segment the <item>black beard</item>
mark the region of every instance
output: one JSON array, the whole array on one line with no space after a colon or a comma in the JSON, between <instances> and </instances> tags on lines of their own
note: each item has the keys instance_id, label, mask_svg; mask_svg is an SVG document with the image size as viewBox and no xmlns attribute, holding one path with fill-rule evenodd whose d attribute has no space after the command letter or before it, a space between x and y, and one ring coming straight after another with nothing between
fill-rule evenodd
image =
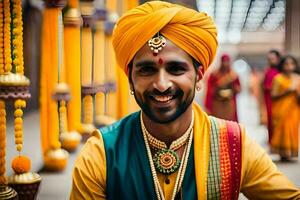
<instances>
[{"instance_id":1,"label":"black beard","mask_svg":"<svg viewBox=\"0 0 300 200\"><path fill-rule=\"evenodd\" d=\"M184 92L180 89L175 90L169 89L168 90L162 93L156 90L152 91L145 91L143 94L144 99L147 101L143 103L142 98L137 98L136 92L134 92L134 96L136 101L142 110L147 116L148 118L157 123L164 124L170 123L170 122L174 121L182 115L192 103L194 99L195 94L195 90L191 90L187 95L187 99L184 101L182 101L183 95L184 97ZM176 97L177 101L181 102L180 103L176 109L176 112L170 116L170 117L163 120L158 119L155 115L151 109L147 100L151 98L152 95L171 95ZM168 110L161 109L162 112L166 112Z\"/></svg>"}]
</instances>

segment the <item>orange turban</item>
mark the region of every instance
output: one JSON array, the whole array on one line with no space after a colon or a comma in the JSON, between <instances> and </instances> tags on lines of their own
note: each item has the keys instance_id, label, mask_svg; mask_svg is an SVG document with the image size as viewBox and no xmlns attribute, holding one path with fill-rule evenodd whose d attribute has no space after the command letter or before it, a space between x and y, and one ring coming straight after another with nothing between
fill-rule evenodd
<instances>
[{"instance_id":1,"label":"orange turban","mask_svg":"<svg viewBox=\"0 0 300 200\"><path fill-rule=\"evenodd\" d=\"M210 17L205 13L196 11L179 5L158 1L151 1L130 10L122 16L116 25L113 34L113 45L115 50L116 58L118 64L126 73L129 64L139 49L144 45L157 33L159 32L179 47L186 51L192 57L202 64L204 71L209 67L215 55L218 44L216 39L217 35L216 26Z\"/></svg>"}]
</instances>

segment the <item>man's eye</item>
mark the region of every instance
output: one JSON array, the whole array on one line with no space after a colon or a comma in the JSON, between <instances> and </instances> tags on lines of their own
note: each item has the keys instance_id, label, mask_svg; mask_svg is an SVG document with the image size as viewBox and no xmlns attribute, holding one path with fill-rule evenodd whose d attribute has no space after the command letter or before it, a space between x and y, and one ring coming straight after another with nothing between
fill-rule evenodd
<instances>
[{"instance_id":1,"label":"man's eye","mask_svg":"<svg viewBox=\"0 0 300 200\"><path fill-rule=\"evenodd\" d=\"M138 69L138 73L142 75L147 75L151 74L155 72L155 68L150 66L143 66L145 67L141 67Z\"/></svg>"},{"instance_id":2,"label":"man's eye","mask_svg":"<svg viewBox=\"0 0 300 200\"><path fill-rule=\"evenodd\" d=\"M179 65L172 65L174 66L170 66L168 69L169 73L177 75L180 75L186 72L186 68Z\"/></svg>"}]
</instances>

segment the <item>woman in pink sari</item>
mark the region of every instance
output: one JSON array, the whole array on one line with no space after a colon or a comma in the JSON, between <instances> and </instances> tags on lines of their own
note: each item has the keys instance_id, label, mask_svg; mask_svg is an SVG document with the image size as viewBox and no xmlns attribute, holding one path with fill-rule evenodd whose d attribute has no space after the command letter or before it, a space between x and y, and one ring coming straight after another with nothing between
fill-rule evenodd
<instances>
[{"instance_id":1,"label":"woman in pink sari","mask_svg":"<svg viewBox=\"0 0 300 200\"><path fill-rule=\"evenodd\" d=\"M272 115L272 100L271 93L272 83L275 76L279 73L278 68L279 63L281 59L281 57L280 53L276 50L270 50L267 57L269 66L266 71L263 83L264 98L265 102L267 118L267 125L269 138L269 142L270 142L273 134Z\"/></svg>"}]
</instances>

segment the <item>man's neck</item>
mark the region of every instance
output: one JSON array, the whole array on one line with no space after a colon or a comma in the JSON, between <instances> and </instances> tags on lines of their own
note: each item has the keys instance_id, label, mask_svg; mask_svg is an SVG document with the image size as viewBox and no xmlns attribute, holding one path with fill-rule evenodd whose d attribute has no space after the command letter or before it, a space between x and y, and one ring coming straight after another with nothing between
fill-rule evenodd
<instances>
[{"instance_id":1,"label":"man's neck","mask_svg":"<svg viewBox=\"0 0 300 200\"><path fill-rule=\"evenodd\" d=\"M151 135L160 140L166 143L167 146L170 146L171 143L178 138L184 134L188 128L192 120L192 105L190 105L190 107L179 117L174 121L166 124L161 124L153 121L144 114L143 115L143 121L147 130L148 130Z\"/></svg>"}]
</instances>

